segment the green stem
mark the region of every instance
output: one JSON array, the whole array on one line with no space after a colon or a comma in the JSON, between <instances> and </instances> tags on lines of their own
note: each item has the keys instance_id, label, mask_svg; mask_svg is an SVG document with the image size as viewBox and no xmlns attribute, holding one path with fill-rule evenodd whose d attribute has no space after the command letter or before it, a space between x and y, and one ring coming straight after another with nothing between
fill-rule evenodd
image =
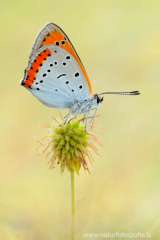
<instances>
[{"instance_id":1,"label":"green stem","mask_svg":"<svg viewBox=\"0 0 160 240\"><path fill-rule=\"evenodd\" d=\"M71 240L75 240L75 185L74 174L74 170L71 169L70 173L71 177Z\"/></svg>"}]
</instances>

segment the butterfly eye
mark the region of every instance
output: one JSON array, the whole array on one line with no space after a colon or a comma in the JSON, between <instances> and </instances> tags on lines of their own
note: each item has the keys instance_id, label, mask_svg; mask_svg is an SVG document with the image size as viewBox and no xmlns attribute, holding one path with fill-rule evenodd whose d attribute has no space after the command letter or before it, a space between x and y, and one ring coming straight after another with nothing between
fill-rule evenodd
<instances>
[{"instance_id":1,"label":"butterfly eye","mask_svg":"<svg viewBox=\"0 0 160 240\"><path fill-rule=\"evenodd\" d=\"M100 99L98 95L97 98L97 105L100 101Z\"/></svg>"}]
</instances>

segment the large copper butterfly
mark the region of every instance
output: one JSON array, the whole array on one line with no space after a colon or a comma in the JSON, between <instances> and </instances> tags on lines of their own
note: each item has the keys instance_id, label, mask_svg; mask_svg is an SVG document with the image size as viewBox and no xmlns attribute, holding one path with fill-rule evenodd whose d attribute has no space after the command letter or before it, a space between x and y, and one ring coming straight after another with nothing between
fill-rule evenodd
<instances>
[{"instance_id":1,"label":"large copper butterfly","mask_svg":"<svg viewBox=\"0 0 160 240\"><path fill-rule=\"evenodd\" d=\"M81 61L72 44L66 34L56 25L52 23L48 23L45 27L41 29L35 41L30 54L28 64L24 72L24 76L20 83L22 85L28 90L40 101L45 105L49 107L60 108L69 108L69 113L66 118L66 122L71 114L80 114L82 113L87 114L86 125L88 118L89 114L91 114L94 123L94 117L98 106L102 103L103 99L99 95L106 94L114 94L133 95L137 95L140 93L138 91L126 92L107 92L99 94L93 94L92 89L91 83L86 72L84 67ZM94 112L91 113L92 109Z\"/></svg>"}]
</instances>

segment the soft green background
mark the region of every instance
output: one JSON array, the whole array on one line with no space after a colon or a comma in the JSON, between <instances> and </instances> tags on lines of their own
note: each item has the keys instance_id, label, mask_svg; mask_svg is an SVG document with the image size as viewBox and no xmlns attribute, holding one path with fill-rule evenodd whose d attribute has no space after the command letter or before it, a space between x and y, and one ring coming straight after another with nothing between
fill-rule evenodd
<instances>
[{"instance_id":1,"label":"soft green background","mask_svg":"<svg viewBox=\"0 0 160 240\"><path fill-rule=\"evenodd\" d=\"M101 118L96 119L96 125L106 127L101 138L106 143L103 148L98 146L101 158L94 155L95 162L91 170L91 174L87 179L83 171L76 179L77 228L76 232L77 240L83 239L83 232L150 232L153 236L149 239L160 240L160 130L160 1L142 0L47 0L43 1L27 0L0 0L0 129L0 195L0 240L37 240L70 239L70 179L68 173L63 177L58 169L49 170L44 157L38 157L36 151L37 145L35 136L44 133L47 129L37 128L37 123L51 123L48 112L55 116L59 116L58 111L53 109L48 109L43 105L18 83L23 76L23 71L27 64L28 58L34 39L41 28L48 22L53 22L60 26L68 35L86 68L92 83L94 94L106 91L129 91L140 90L141 96L113 96L106 95L103 103L97 111Z\"/></svg>"}]
</instances>

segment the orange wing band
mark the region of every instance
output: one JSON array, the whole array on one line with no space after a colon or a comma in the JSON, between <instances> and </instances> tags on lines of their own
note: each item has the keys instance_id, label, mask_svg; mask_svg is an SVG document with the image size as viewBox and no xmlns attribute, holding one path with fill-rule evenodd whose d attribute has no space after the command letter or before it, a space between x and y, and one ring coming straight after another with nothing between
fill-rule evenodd
<instances>
[{"instance_id":1,"label":"orange wing band","mask_svg":"<svg viewBox=\"0 0 160 240\"><path fill-rule=\"evenodd\" d=\"M40 66L43 64L44 60L46 60L48 56L51 56L51 51L48 49L44 50L46 51L40 52L40 54L35 58L34 62L31 63L31 67L28 71L27 69L27 78L24 83L25 86L28 87L32 86L33 82L36 78L36 75L39 70Z\"/></svg>"}]
</instances>

